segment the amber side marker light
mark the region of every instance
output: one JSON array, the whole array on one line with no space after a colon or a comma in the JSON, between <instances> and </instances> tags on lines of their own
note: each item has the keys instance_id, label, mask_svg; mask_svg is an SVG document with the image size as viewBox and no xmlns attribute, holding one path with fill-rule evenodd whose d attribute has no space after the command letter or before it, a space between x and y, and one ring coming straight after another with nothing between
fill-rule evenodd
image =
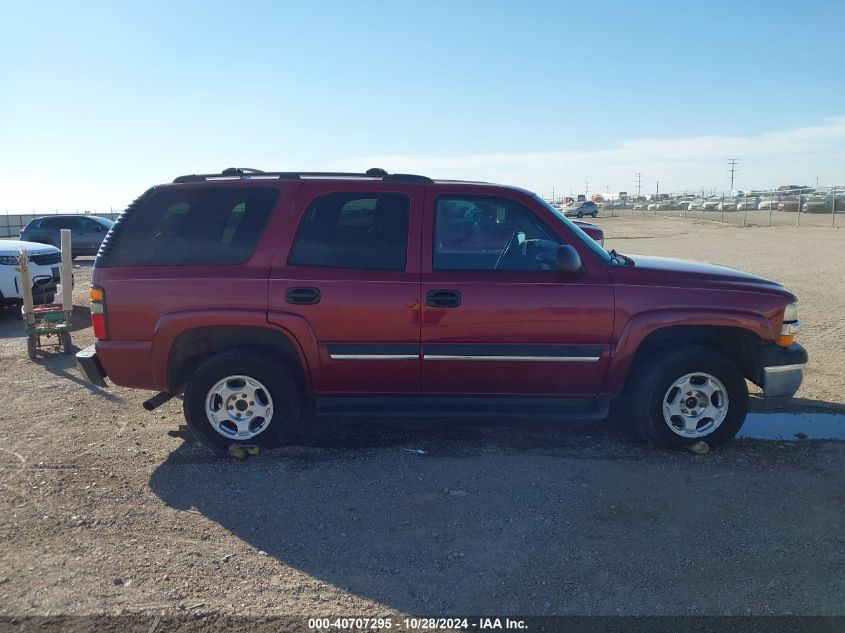
<instances>
[{"instance_id":1,"label":"amber side marker light","mask_svg":"<svg viewBox=\"0 0 845 633\"><path fill-rule=\"evenodd\" d=\"M90 310L94 336L98 340L108 340L108 330L105 307L105 297L103 289L98 287L91 287L89 290Z\"/></svg>"}]
</instances>

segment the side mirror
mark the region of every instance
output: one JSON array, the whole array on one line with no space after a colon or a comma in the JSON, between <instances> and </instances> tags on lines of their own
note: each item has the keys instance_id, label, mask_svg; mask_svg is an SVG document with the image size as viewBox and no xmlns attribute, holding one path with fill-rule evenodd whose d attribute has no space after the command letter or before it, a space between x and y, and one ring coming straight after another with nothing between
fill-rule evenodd
<instances>
[{"instance_id":1,"label":"side mirror","mask_svg":"<svg viewBox=\"0 0 845 633\"><path fill-rule=\"evenodd\" d=\"M578 274L583 272L583 263L576 249L570 245L561 245L557 253L555 269L558 271L571 274Z\"/></svg>"}]
</instances>

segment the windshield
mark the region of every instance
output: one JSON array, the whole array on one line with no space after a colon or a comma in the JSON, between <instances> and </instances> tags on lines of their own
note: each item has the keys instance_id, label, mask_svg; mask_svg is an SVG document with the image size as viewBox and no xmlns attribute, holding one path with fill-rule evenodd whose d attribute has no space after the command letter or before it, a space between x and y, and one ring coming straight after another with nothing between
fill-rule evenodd
<instances>
[{"instance_id":1,"label":"windshield","mask_svg":"<svg viewBox=\"0 0 845 633\"><path fill-rule=\"evenodd\" d=\"M533 197L537 202L553 213L556 218L563 224L567 226L588 248L599 256L604 261L611 261L611 256L600 245L569 219L565 216L563 212L553 206L535 194Z\"/></svg>"}]
</instances>

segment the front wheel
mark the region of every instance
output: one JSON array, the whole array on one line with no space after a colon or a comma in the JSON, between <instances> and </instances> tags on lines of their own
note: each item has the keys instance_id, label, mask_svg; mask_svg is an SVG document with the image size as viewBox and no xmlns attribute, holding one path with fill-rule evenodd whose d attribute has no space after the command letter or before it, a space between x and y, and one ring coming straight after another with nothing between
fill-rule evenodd
<instances>
[{"instance_id":1,"label":"front wheel","mask_svg":"<svg viewBox=\"0 0 845 633\"><path fill-rule=\"evenodd\" d=\"M203 444L212 448L222 449L234 443L255 444L271 448L281 446L298 429L302 410L302 388L297 375L288 365L267 355L266 350L243 348L221 352L205 361L192 376L186 389L183 404L186 421L193 435Z\"/></svg>"},{"instance_id":2,"label":"front wheel","mask_svg":"<svg viewBox=\"0 0 845 633\"><path fill-rule=\"evenodd\" d=\"M578 219L579 218L583 218L583 213L582 211L578 211L576 215Z\"/></svg>"},{"instance_id":3,"label":"front wheel","mask_svg":"<svg viewBox=\"0 0 845 633\"><path fill-rule=\"evenodd\" d=\"M632 416L642 437L661 445L681 447L704 441L712 445L721 444L733 438L742 426L748 410L748 393L745 379L733 361L712 349L699 346L691 346L674 350L668 353L644 358L631 368L630 384L625 386Z\"/></svg>"}]
</instances>

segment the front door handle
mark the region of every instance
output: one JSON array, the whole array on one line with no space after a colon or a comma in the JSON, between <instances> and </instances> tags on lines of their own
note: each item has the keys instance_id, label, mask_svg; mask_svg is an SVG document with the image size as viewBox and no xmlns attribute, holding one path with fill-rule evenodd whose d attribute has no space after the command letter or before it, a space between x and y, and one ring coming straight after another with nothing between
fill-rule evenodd
<instances>
[{"instance_id":1,"label":"front door handle","mask_svg":"<svg viewBox=\"0 0 845 633\"><path fill-rule=\"evenodd\" d=\"M456 307L460 306L461 302L461 295L459 291L453 290L432 290L426 293L426 301L428 306L437 308Z\"/></svg>"},{"instance_id":2,"label":"front door handle","mask_svg":"<svg viewBox=\"0 0 845 633\"><path fill-rule=\"evenodd\" d=\"M319 303L321 297L319 289L311 287L293 287L287 289L285 296L286 302L292 304L310 305Z\"/></svg>"}]
</instances>

